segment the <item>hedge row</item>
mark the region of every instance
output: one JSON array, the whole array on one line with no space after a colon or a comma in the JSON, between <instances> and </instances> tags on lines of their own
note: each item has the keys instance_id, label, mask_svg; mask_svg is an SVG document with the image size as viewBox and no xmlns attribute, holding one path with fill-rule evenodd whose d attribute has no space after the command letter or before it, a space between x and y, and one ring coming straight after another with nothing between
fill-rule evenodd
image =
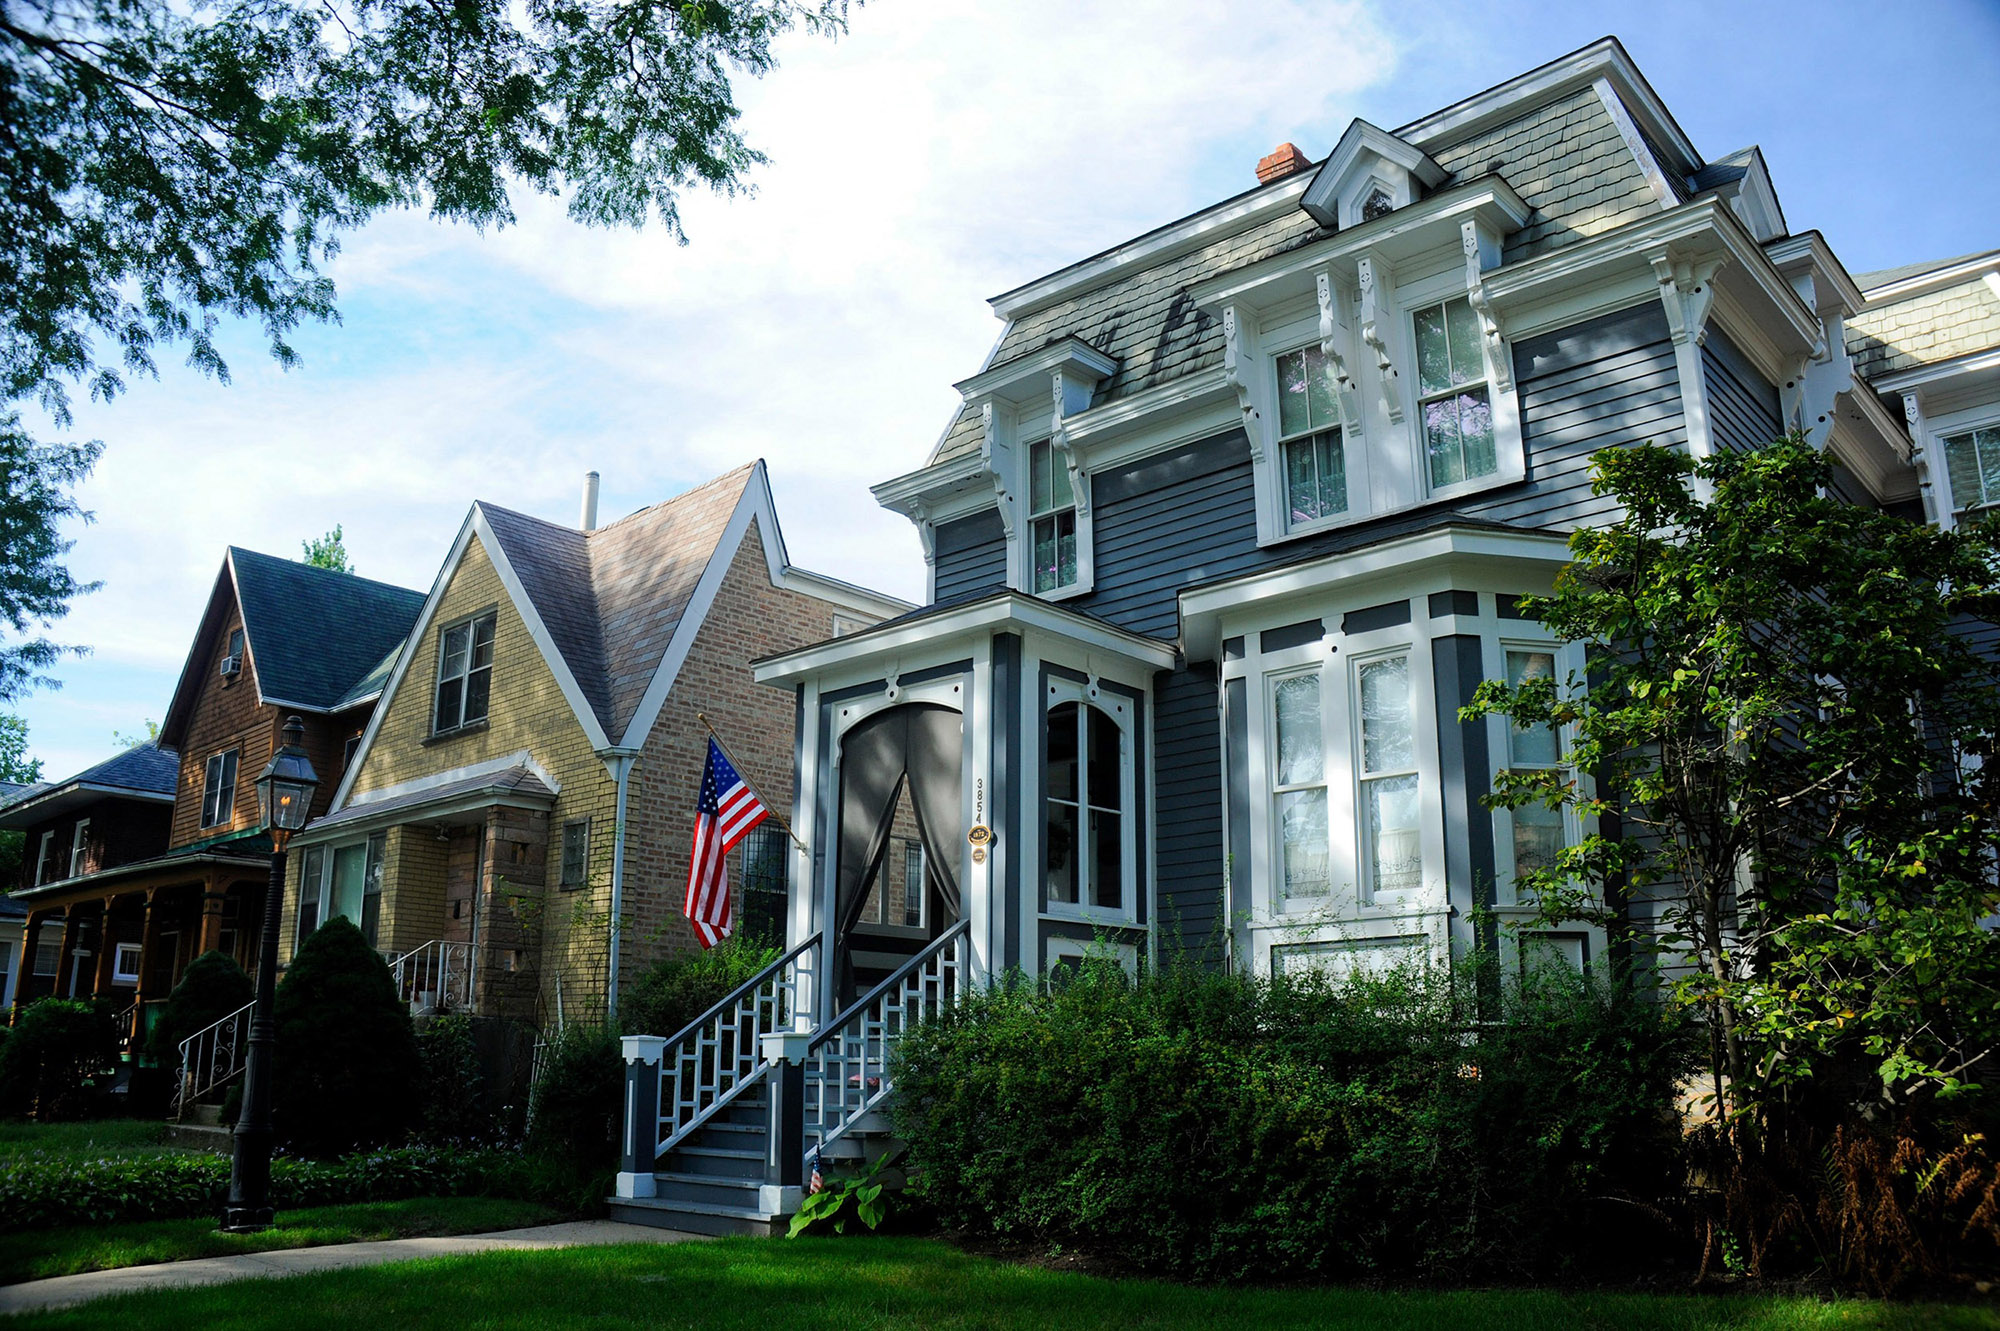
<instances>
[{"instance_id":1,"label":"hedge row","mask_svg":"<svg viewBox=\"0 0 2000 1331\"><path fill-rule=\"evenodd\" d=\"M228 1193L231 1161L221 1156L161 1155L93 1160L16 1158L0 1176L0 1234L53 1226L149 1219L195 1218L219 1215ZM332 1162L281 1158L272 1163L271 1202L280 1209L433 1196L486 1195L527 1196L539 1190L532 1166L514 1152L413 1146L355 1154Z\"/></svg>"}]
</instances>

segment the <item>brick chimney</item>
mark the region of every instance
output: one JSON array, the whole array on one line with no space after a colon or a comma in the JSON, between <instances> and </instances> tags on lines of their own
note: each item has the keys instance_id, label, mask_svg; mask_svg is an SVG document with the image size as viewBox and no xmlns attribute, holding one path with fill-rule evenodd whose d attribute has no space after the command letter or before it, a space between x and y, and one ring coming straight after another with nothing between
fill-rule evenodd
<instances>
[{"instance_id":1,"label":"brick chimney","mask_svg":"<svg viewBox=\"0 0 2000 1331\"><path fill-rule=\"evenodd\" d=\"M1266 184L1295 174L1312 166L1312 161L1292 143L1284 142L1257 163L1256 173L1259 184Z\"/></svg>"}]
</instances>

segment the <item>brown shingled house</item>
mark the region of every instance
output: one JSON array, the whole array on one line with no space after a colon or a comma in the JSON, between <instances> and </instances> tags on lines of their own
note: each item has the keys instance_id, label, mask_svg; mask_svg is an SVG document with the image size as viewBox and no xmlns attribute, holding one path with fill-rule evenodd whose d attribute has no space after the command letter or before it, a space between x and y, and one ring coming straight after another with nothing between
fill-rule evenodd
<instances>
[{"instance_id":1,"label":"brown shingled house","mask_svg":"<svg viewBox=\"0 0 2000 1331\"><path fill-rule=\"evenodd\" d=\"M404 995L419 1010L445 1007L551 1025L602 1017L622 974L696 945L680 911L707 714L753 780L781 810L793 791L794 701L752 684L748 661L875 623L909 608L896 600L796 568L788 560L761 461L600 528L588 487L581 525L571 528L481 502L470 509L327 814L300 834L292 847L281 956L334 914L353 919L394 964ZM784 890L783 832L774 822L754 833L732 858L731 879L748 926L777 937Z\"/></svg>"}]
</instances>

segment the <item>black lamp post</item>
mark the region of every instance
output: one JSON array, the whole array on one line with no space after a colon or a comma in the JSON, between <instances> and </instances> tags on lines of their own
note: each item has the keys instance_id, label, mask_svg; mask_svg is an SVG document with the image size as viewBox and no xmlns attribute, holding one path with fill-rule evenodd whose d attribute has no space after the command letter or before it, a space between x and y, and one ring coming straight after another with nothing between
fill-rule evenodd
<instances>
[{"instance_id":1,"label":"black lamp post","mask_svg":"<svg viewBox=\"0 0 2000 1331\"><path fill-rule=\"evenodd\" d=\"M304 726L298 715L288 718L281 732L283 742L255 783L264 822L272 837L273 847L262 931L241 1116L235 1128L231 1183L221 1228L228 1232L249 1232L268 1228L274 1215L269 1199L270 1164L273 1135L270 1100L271 1058L275 1032L274 1002L280 914L283 908L286 850L291 834L306 824L319 780L303 748Z\"/></svg>"}]
</instances>

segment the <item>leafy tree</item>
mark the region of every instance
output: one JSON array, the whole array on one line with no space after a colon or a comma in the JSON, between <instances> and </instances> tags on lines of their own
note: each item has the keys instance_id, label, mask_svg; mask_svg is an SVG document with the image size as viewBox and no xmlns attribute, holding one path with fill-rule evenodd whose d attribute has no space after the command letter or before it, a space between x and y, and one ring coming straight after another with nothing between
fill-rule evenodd
<instances>
[{"instance_id":1,"label":"leafy tree","mask_svg":"<svg viewBox=\"0 0 2000 1331\"><path fill-rule=\"evenodd\" d=\"M60 524L67 519L89 520L91 515L78 506L72 492L93 470L101 445L34 441L22 428L18 414L4 409L6 395L0 395L0 623L20 641L0 644L0 704L16 700L34 685L60 687L46 672L61 656L83 650L58 646L39 632L67 612L70 600L99 586L75 580L63 559L75 543L61 535ZM6 376L14 356L12 323L13 287L6 249L21 239L12 233L5 190L10 152L0 146L0 294L0 341L0 376ZM6 60L0 57L0 145L5 144L9 103ZM0 8L0 31L4 31L6 10Z\"/></svg>"},{"instance_id":2,"label":"leafy tree","mask_svg":"<svg viewBox=\"0 0 2000 1331\"><path fill-rule=\"evenodd\" d=\"M170 994L165 1012L149 1036L150 1052L169 1067L178 1067L180 1042L249 1004L254 996L253 982L231 955L213 949L190 962Z\"/></svg>"},{"instance_id":3,"label":"leafy tree","mask_svg":"<svg viewBox=\"0 0 2000 1331\"><path fill-rule=\"evenodd\" d=\"M795 27L832 35L844 28L847 0L459 0L446 6L358 0L229 0L191 7L160 0L5 0L0 15L0 552L0 617L51 620L81 590L60 565L59 519L78 514L66 491L89 471L100 446L33 442L6 404L35 398L61 429L69 425L72 386L108 401L132 374L155 373L157 350L184 342L191 366L228 381L215 333L223 316L256 320L281 365L298 359L287 339L301 321L336 318L335 288L323 270L344 234L388 207L426 207L434 217L487 226L513 221L513 188L568 195L570 216L589 224L638 226L654 218L680 239L679 195L698 185L733 195L763 157L740 136L732 78L770 70L775 40ZM0 701L15 695L58 651L41 640L0 655Z\"/></svg>"},{"instance_id":4,"label":"leafy tree","mask_svg":"<svg viewBox=\"0 0 2000 1331\"><path fill-rule=\"evenodd\" d=\"M20 717L0 714L0 781L29 785L42 779L42 760L27 756L27 723ZM25 833L18 830L0 831L0 886L15 882L22 861Z\"/></svg>"},{"instance_id":5,"label":"leafy tree","mask_svg":"<svg viewBox=\"0 0 2000 1331\"><path fill-rule=\"evenodd\" d=\"M302 542L302 562L314 567L352 575L355 571L344 545L342 525L338 525L320 538Z\"/></svg>"},{"instance_id":6,"label":"leafy tree","mask_svg":"<svg viewBox=\"0 0 2000 1331\"><path fill-rule=\"evenodd\" d=\"M142 732L127 733L114 730L112 736L114 744L123 749L131 749L156 741L159 734L159 722L148 718L142 724Z\"/></svg>"},{"instance_id":7,"label":"leafy tree","mask_svg":"<svg viewBox=\"0 0 2000 1331\"><path fill-rule=\"evenodd\" d=\"M2000 936L1979 926L2000 902L1992 864L1996 827L1995 735L2000 735L2000 671L1967 628L2000 620L2000 525L1977 522L1951 533L1829 497L1829 461L1795 436L1757 451L1695 461L1666 447L1608 450L1595 455L1596 491L1619 500L1621 520L1571 537L1573 559L1551 596L1522 602L1558 638L1595 646L1588 678L1484 684L1464 717L1500 713L1520 724L1569 726L1571 771L1499 773L1491 802L1500 807L1567 804L1615 820L1529 879L1545 919L1598 917L1635 947L1648 941L1618 907L1636 896L1660 901L1662 962L1675 999L1706 1017L1710 1070L1741 1128L1767 1121L1782 1089L1843 1059L1867 1061L1881 1096L1902 1100L1974 1090L2000 1042Z\"/></svg>"},{"instance_id":8,"label":"leafy tree","mask_svg":"<svg viewBox=\"0 0 2000 1331\"><path fill-rule=\"evenodd\" d=\"M306 1155L335 1155L355 1147L395 1142L413 1125L420 1107L421 1065L410 1016L383 961L352 923L339 916L312 932L286 972L276 993L277 1040L274 1081L274 1124L281 1139Z\"/></svg>"},{"instance_id":9,"label":"leafy tree","mask_svg":"<svg viewBox=\"0 0 2000 1331\"><path fill-rule=\"evenodd\" d=\"M23 1009L9 1037L0 1047L0 1100L10 1112L25 1112L42 1121L84 1117L90 1110L90 1091L97 1078L117 1061L117 1032L109 1011L82 1000L44 998Z\"/></svg>"}]
</instances>

